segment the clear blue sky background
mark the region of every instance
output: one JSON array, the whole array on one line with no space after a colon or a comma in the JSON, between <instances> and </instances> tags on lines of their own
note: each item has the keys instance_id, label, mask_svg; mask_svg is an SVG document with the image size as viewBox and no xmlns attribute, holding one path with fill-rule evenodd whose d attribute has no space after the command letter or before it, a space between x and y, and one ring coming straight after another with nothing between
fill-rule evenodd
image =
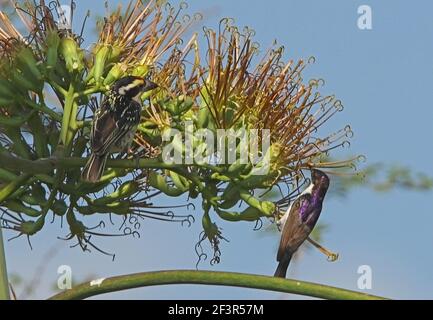
<instances>
[{"instance_id":1,"label":"clear blue sky background","mask_svg":"<svg viewBox=\"0 0 433 320\"><path fill-rule=\"evenodd\" d=\"M370 162L400 163L432 175L433 152L431 147L433 112L433 102L428 98L433 86L433 3L426 1L348 1L293 0L275 1L230 0L214 1L193 0L189 1L191 12L203 12L205 16L204 24L216 27L220 18L228 16L235 18L238 25L255 28L257 41L265 48L275 39L285 45L287 58L304 58L314 55L318 61L308 69L307 75L324 78L327 82L322 92L335 94L344 102L345 110L327 124L330 132L349 122L355 132L350 153L365 154ZM293 269L291 275L299 279L357 290L358 265L370 265L373 272L373 289L366 292L397 298L433 298L433 199L430 192L422 193L401 191L379 194L360 188L343 199L333 198L326 202L321 221L331 225L323 243L342 254L338 262L328 263L322 255L315 251L308 251ZM117 254L115 261L97 253L82 253L78 248L70 249L55 236L67 234L67 229L61 230L57 224L50 225L32 239L33 251L30 250L24 238L10 242L6 246L10 271L29 279L33 277L37 265L44 259L47 268L39 277L42 284L35 296L41 298L49 295L57 278L57 266L64 264L72 266L74 280L79 282L89 275L95 278L148 270L194 268L196 260L194 249L200 230L200 222L188 228L174 224L149 221L142 224L141 239L106 238L97 240L98 244ZM222 243L222 262L213 268L205 262L200 265L201 269L237 271L271 275L276 267L275 256L278 240L276 236L254 231L252 223L220 223L230 243ZM296 297L275 293L244 289L188 285L146 288L102 296L101 298L135 298L158 299L172 298L275 299ZM373 30L363 32L357 28L357 7L363 4L371 5L373 12ZM88 7L95 14L102 14L104 1L78 1L77 17L83 16ZM56 243L63 245L63 250L51 260L46 260L43 255Z\"/></svg>"}]
</instances>

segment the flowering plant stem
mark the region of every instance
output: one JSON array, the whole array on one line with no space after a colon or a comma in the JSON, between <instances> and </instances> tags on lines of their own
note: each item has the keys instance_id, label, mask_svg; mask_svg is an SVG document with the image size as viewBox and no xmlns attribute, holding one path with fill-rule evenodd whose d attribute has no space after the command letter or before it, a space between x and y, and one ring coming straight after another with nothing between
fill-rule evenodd
<instances>
[{"instance_id":1,"label":"flowering plant stem","mask_svg":"<svg viewBox=\"0 0 433 320\"><path fill-rule=\"evenodd\" d=\"M289 293L313 297L325 299L370 300L381 300L386 298L329 286L307 282L289 279L284 279L267 276L248 274L227 272L184 270L174 270L172 271L163 271L147 272L118 276L104 279L95 284L87 282L53 296L49 299L61 300L84 299L96 295L129 289L156 285L179 284L191 284L214 285L232 286L259 289Z\"/></svg>"},{"instance_id":2,"label":"flowering plant stem","mask_svg":"<svg viewBox=\"0 0 433 320\"><path fill-rule=\"evenodd\" d=\"M9 285L7 271L5 255L4 247L3 242L2 229L0 226L0 300L8 300L10 299L9 290Z\"/></svg>"},{"instance_id":3,"label":"flowering plant stem","mask_svg":"<svg viewBox=\"0 0 433 320\"><path fill-rule=\"evenodd\" d=\"M10 300L9 289L9 285L7 271L5 253L3 241L2 229L0 225L0 300ZM17 178L13 181L12 181L0 190L0 203L9 197L13 193L22 185L26 183L31 176L30 174L23 174Z\"/></svg>"}]
</instances>

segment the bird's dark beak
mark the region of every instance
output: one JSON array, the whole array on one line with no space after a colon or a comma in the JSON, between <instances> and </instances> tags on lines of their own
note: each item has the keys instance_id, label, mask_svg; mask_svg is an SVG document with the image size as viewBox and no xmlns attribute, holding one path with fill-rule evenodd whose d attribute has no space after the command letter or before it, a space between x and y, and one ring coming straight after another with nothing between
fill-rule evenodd
<instances>
[{"instance_id":1,"label":"bird's dark beak","mask_svg":"<svg viewBox=\"0 0 433 320\"><path fill-rule=\"evenodd\" d=\"M144 92L149 91L155 89L159 87L156 83L153 82L148 80L146 83L145 87L143 89Z\"/></svg>"}]
</instances>

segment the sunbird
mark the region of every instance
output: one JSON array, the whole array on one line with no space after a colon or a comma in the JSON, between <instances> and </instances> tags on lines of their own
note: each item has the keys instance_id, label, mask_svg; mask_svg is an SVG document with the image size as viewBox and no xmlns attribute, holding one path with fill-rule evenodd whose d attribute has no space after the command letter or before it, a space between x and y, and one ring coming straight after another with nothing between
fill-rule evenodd
<instances>
[{"instance_id":1,"label":"sunbird","mask_svg":"<svg viewBox=\"0 0 433 320\"><path fill-rule=\"evenodd\" d=\"M290 261L293 255L304 241L308 240L320 250L335 260L338 256L328 251L309 238L309 236L317 222L321 213L324 199L329 186L330 180L328 176L323 172L316 169L311 169L311 183L296 199L290 206L278 223L281 227L282 231L279 247L277 255L278 266L273 276L285 278Z\"/></svg>"}]
</instances>

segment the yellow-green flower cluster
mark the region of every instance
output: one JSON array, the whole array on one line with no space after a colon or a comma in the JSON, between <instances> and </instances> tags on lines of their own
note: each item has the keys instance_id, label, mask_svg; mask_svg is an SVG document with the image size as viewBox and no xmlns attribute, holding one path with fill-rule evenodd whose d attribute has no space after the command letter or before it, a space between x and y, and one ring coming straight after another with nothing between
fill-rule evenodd
<instances>
[{"instance_id":1,"label":"yellow-green flower cluster","mask_svg":"<svg viewBox=\"0 0 433 320\"><path fill-rule=\"evenodd\" d=\"M222 20L217 32L206 28L201 43L199 32L184 40L183 34L201 17L182 15L184 4L178 9L158 1L131 1L125 10L120 7L98 22L98 40L89 50L85 50L83 36L59 25L56 16L58 8L26 1L15 9L27 32L24 37L4 13L0 13L0 149L2 155L26 164L48 160L51 167L39 173L32 165L20 167L10 165L0 169L1 203L3 225L28 236L42 230L49 212L55 217L65 217L69 227L68 239L76 239L83 250L92 247L91 235L102 235L88 227L78 219L99 213L121 216L124 235L137 235L130 225L137 225L134 219L149 217L168 221L191 222L191 217L152 208L151 198L161 193L173 197L185 195L202 201L203 239L209 239L219 260L219 241L223 238L220 230L211 218L213 213L227 221L257 221L263 218L273 219L283 204L265 200L259 195L282 183L288 184L291 191L302 184L304 169L348 166L353 161L323 162L330 151L346 144L352 133L349 126L329 136L321 137L319 129L337 112L342 110L341 103L332 96L322 96L318 91L321 81L315 79L305 84L301 75L309 61L283 62L283 48L273 47L261 56L251 30L239 31L228 19ZM101 181L91 185L80 180L80 170L89 154L88 143L92 113L99 103L97 94L107 92L113 82L126 75L149 77L159 85L158 92L142 95L143 107L142 118L131 149L133 159L127 155L109 162ZM202 137L193 136L187 148L188 131L205 131L216 137L221 130L245 131L250 135L258 133L257 148L263 160L254 162L251 157L229 163L214 161L196 161L168 164L163 160L164 148L170 145L185 159L190 154L202 156L209 160L229 153L229 137L210 143ZM245 151L240 139L235 139L233 150L238 158ZM269 134L269 149L263 149L267 142L262 132L267 130ZM220 155L208 150L217 150L222 141L225 147ZM179 133L167 139L174 130Z\"/></svg>"}]
</instances>

